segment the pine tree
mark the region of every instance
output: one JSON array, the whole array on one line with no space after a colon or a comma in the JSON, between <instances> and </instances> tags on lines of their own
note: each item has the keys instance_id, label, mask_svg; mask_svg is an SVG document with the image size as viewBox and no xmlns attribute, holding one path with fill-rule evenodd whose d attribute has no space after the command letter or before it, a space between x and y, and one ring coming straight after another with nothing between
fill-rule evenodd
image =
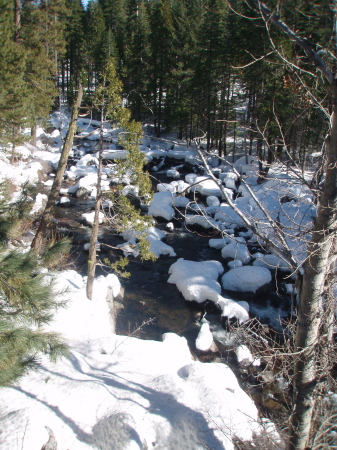
<instances>
[{"instance_id":1,"label":"pine tree","mask_svg":"<svg viewBox=\"0 0 337 450\"><path fill-rule=\"evenodd\" d=\"M89 88L89 93L93 87L94 88L98 86L99 79L99 75L102 71L104 66L104 55L103 51L105 38L107 33L102 7L98 0L94 0L89 3L87 11L87 44L89 60L88 62Z\"/></svg>"},{"instance_id":2,"label":"pine tree","mask_svg":"<svg viewBox=\"0 0 337 450\"><path fill-rule=\"evenodd\" d=\"M68 346L57 333L43 331L42 327L50 322L56 309L64 304L55 299L52 282L48 280L40 270L44 260L43 257L38 259L33 252L23 253L19 251L7 251L6 244L13 229L24 216L25 208L28 204L27 199L24 195L18 202L9 204L3 199L9 197L6 193L6 185L1 185L0 218L0 293L1 297L0 314L0 386L8 386L14 383L30 369L39 369L38 353L48 354L52 361L68 354Z\"/></svg>"},{"instance_id":3,"label":"pine tree","mask_svg":"<svg viewBox=\"0 0 337 450\"><path fill-rule=\"evenodd\" d=\"M26 54L26 64L24 78L29 97L29 113L28 118L34 145L36 142L36 128L39 123L46 122L58 93L55 87L55 76L56 68L48 45L41 38L41 34L45 31L46 23L42 21L47 19L48 15L41 11L40 6L31 2L27 2L23 4L22 13L22 17L20 35L20 43L24 47Z\"/></svg>"},{"instance_id":4,"label":"pine tree","mask_svg":"<svg viewBox=\"0 0 337 450\"><path fill-rule=\"evenodd\" d=\"M96 266L96 244L98 233L98 218L102 201L101 180L103 145L103 133L104 121L108 119L113 127L119 126L125 131L119 141L122 146L129 152L125 161L118 161L115 176L119 180L115 189L109 196L113 203L113 213L110 219L115 230L119 232L131 229L140 233L138 236L141 259L154 259L154 255L149 250L149 244L144 233L150 222L137 211L123 193L122 179L128 174L132 183L139 187L139 195L144 197L148 201L150 197L151 183L148 174L143 172L146 163L145 156L139 150L140 139L142 135L142 129L140 124L131 120L131 112L122 105L122 84L117 75L114 59L110 59L102 76L102 81L96 92L93 100L95 108L100 110L101 116L101 132L97 186L97 193L93 228L90 242L88 266L87 297L92 299L94 281ZM113 267L118 270L118 264ZM121 266L125 265L123 259Z\"/></svg>"},{"instance_id":5,"label":"pine tree","mask_svg":"<svg viewBox=\"0 0 337 450\"><path fill-rule=\"evenodd\" d=\"M174 65L174 53L173 49L174 31L171 6L168 0L154 0L150 3L151 45L152 81L151 86L153 100L154 122L155 132L158 137L160 136L163 119L163 112L165 104L165 92L167 87L170 83L170 78Z\"/></svg>"},{"instance_id":6,"label":"pine tree","mask_svg":"<svg viewBox=\"0 0 337 450\"><path fill-rule=\"evenodd\" d=\"M199 49L198 62L196 66L194 84L195 94L198 101L198 114L201 118L200 128L204 130L207 134L207 150L211 147L212 142L215 138L215 131L214 126L219 108L219 99L218 94L221 89L221 80L226 68L226 64L227 60L226 56L226 24L227 12L224 0L209 0L206 5L205 12L202 18L202 23L199 38Z\"/></svg>"},{"instance_id":7,"label":"pine tree","mask_svg":"<svg viewBox=\"0 0 337 450\"><path fill-rule=\"evenodd\" d=\"M72 104L75 98L78 85L81 80L83 71L84 71L87 59L86 37L85 26L85 10L80 0L66 0L67 14L64 33L66 44L66 54L62 61L62 92L67 95L68 104Z\"/></svg>"},{"instance_id":8,"label":"pine tree","mask_svg":"<svg viewBox=\"0 0 337 450\"><path fill-rule=\"evenodd\" d=\"M187 138L192 138L193 134L192 130L194 98L192 80L197 61L198 47L197 39L200 29L200 18L202 14L201 2L197 1L187 2L181 2L177 0L172 3L172 9L173 25L175 30L174 37L174 56L175 64L171 73L171 80L166 94L167 98L165 109L164 126L169 129L173 128L178 130L178 137L182 139L184 130Z\"/></svg>"},{"instance_id":9,"label":"pine tree","mask_svg":"<svg viewBox=\"0 0 337 450\"><path fill-rule=\"evenodd\" d=\"M104 14L107 29L112 31L114 39L116 46L118 58L116 61L117 65L117 69L121 76L123 70L124 64L124 55L125 39L127 31L126 29L127 13L127 0L100 0Z\"/></svg>"},{"instance_id":10,"label":"pine tree","mask_svg":"<svg viewBox=\"0 0 337 450\"><path fill-rule=\"evenodd\" d=\"M144 1L134 0L130 0L128 4L127 36L124 54L125 58L124 84L128 100L128 106L131 110L135 119L139 121L145 121L151 115L151 111L148 105L150 104L149 88L150 72L149 68L150 58L150 47L149 42L150 28L147 8Z\"/></svg>"},{"instance_id":11,"label":"pine tree","mask_svg":"<svg viewBox=\"0 0 337 450\"><path fill-rule=\"evenodd\" d=\"M14 41L14 28L13 5L10 0L0 0L0 34L1 38L0 53L0 112L1 116L0 127L0 143L6 147L11 149L11 161L14 162L15 152L16 146L24 142L26 138L21 132L22 127L26 126L28 119L29 99L27 86L24 80L24 75L26 68L26 55L24 50L20 43Z\"/></svg>"}]
</instances>

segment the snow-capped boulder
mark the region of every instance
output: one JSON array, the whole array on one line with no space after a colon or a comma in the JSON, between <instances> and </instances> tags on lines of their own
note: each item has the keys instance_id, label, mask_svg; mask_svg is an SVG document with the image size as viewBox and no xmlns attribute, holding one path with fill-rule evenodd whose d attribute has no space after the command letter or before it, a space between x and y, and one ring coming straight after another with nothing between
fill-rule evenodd
<instances>
[{"instance_id":1,"label":"snow-capped boulder","mask_svg":"<svg viewBox=\"0 0 337 450\"><path fill-rule=\"evenodd\" d=\"M175 214L175 212L172 206L172 197L171 192L158 192L154 194L154 197L149 207L148 214L154 217L161 217L167 220L167 221L171 221Z\"/></svg>"},{"instance_id":2,"label":"snow-capped boulder","mask_svg":"<svg viewBox=\"0 0 337 450\"><path fill-rule=\"evenodd\" d=\"M234 241L222 248L221 253L222 257L225 258L232 258L235 260L240 260L243 264L247 264L250 261L251 257L247 246L245 242L245 239L241 237L237 237Z\"/></svg>"},{"instance_id":3,"label":"snow-capped boulder","mask_svg":"<svg viewBox=\"0 0 337 450\"><path fill-rule=\"evenodd\" d=\"M222 277L222 285L225 290L235 291L242 292L250 292L255 293L259 289L269 284L272 279L270 271L267 268L254 266L245 266L232 269L226 273Z\"/></svg>"}]
</instances>

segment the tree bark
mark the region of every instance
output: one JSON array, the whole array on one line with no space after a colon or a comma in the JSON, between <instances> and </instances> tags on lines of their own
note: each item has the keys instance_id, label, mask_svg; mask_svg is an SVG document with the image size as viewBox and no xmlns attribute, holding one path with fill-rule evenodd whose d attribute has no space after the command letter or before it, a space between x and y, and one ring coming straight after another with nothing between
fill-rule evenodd
<instances>
[{"instance_id":1,"label":"tree bark","mask_svg":"<svg viewBox=\"0 0 337 450\"><path fill-rule=\"evenodd\" d=\"M33 240L31 246L36 252L38 254L40 254L47 238L49 228L50 228L53 209L56 201L57 201L68 159L69 153L72 147L76 129L78 115L82 99L83 92L81 84L79 86L76 102L73 106L71 118L68 131L66 137L62 151L57 171L48 199L47 203L40 222L39 227Z\"/></svg>"},{"instance_id":2,"label":"tree bark","mask_svg":"<svg viewBox=\"0 0 337 450\"><path fill-rule=\"evenodd\" d=\"M103 101L101 111L101 118L100 139L99 162L98 168L97 183L97 191L95 207L95 212L90 241L88 264L88 268L87 283L86 290L88 299L92 300L93 294L93 287L95 275L96 267L96 244L98 235L99 225L99 215L101 203L101 183L102 173L103 139L104 110L104 99Z\"/></svg>"},{"instance_id":3,"label":"tree bark","mask_svg":"<svg viewBox=\"0 0 337 450\"><path fill-rule=\"evenodd\" d=\"M302 285L299 292L299 301L298 318L295 341L295 352L301 352L295 357L294 380L295 393L294 404L294 410L290 420L288 450L305 450L310 434L311 419L314 405L314 390L318 381L318 377L316 369L316 348L318 343L323 307L323 295L326 278L331 267L330 260L335 249L337 201L337 170L336 166L337 156L337 83L335 79L331 89L333 109L331 117L331 129L326 143L327 161L325 176L324 190L321 195L311 241L308 247L308 256L303 268L304 269Z\"/></svg>"},{"instance_id":4,"label":"tree bark","mask_svg":"<svg viewBox=\"0 0 337 450\"><path fill-rule=\"evenodd\" d=\"M21 0L14 0L15 7L14 8L14 42L19 42L20 35L21 21Z\"/></svg>"}]
</instances>

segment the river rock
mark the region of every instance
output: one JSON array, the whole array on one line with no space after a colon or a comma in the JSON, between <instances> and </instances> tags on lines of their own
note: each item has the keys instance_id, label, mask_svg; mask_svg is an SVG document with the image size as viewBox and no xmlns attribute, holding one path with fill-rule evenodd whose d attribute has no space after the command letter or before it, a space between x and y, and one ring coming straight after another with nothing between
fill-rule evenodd
<instances>
[{"instance_id":1,"label":"river rock","mask_svg":"<svg viewBox=\"0 0 337 450\"><path fill-rule=\"evenodd\" d=\"M260 288L268 286L272 279L270 271L267 268L255 266L244 266L243 267L239 267L230 270L222 276L222 285L225 290L240 292L251 292L255 293Z\"/></svg>"},{"instance_id":2,"label":"river rock","mask_svg":"<svg viewBox=\"0 0 337 450\"><path fill-rule=\"evenodd\" d=\"M79 188L76 193L77 194L75 194L77 198L83 198L87 196L90 192L87 188L82 186L83 187L79 187Z\"/></svg>"}]
</instances>

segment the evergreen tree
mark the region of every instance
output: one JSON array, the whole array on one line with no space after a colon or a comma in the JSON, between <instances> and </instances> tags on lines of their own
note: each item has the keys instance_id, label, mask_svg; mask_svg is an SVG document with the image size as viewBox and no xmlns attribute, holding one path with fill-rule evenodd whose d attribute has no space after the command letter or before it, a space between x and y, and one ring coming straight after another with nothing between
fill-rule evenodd
<instances>
[{"instance_id":1,"label":"evergreen tree","mask_svg":"<svg viewBox=\"0 0 337 450\"><path fill-rule=\"evenodd\" d=\"M68 103L72 104L75 98L78 85L81 80L81 75L85 68L87 56L86 36L85 27L85 10L80 0L66 0L67 14L64 33L66 44L66 51L65 56L62 61L62 91L64 95L66 90Z\"/></svg>"},{"instance_id":2,"label":"evergreen tree","mask_svg":"<svg viewBox=\"0 0 337 450\"><path fill-rule=\"evenodd\" d=\"M170 83L171 74L174 67L174 53L173 49L174 35L174 31L171 5L168 0L152 0L150 3L150 13L151 35L150 39L151 45L151 59L152 71L151 88L153 99L154 123L156 136L160 136L163 119L163 112L165 104L165 94L167 87Z\"/></svg>"},{"instance_id":3,"label":"evergreen tree","mask_svg":"<svg viewBox=\"0 0 337 450\"><path fill-rule=\"evenodd\" d=\"M164 124L166 128L177 128L180 140L183 136L183 131L185 131L185 137L191 139L193 136L193 107L195 102L192 81L197 61L198 47L197 39L200 31L200 18L202 15L202 9L200 1L181 2L177 0L172 2L172 9L173 23L175 31L174 36L174 53L175 65L171 73L171 81L167 94L167 101L165 107L165 115Z\"/></svg>"},{"instance_id":4,"label":"evergreen tree","mask_svg":"<svg viewBox=\"0 0 337 450\"><path fill-rule=\"evenodd\" d=\"M204 130L207 134L207 148L208 150L211 146L215 131L214 126L219 108L219 98L218 94L221 89L221 80L226 68L227 59L226 50L226 20L227 14L225 0L209 0L205 6L205 12L202 18L202 23L199 38L199 48L198 61L196 66L194 83L195 95L198 100L198 115L200 118L200 128Z\"/></svg>"},{"instance_id":5,"label":"evergreen tree","mask_svg":"<svg viewBox=\"0 0 337 450\"><path fill-rule=\"evenodd\" d=\"M14 42L14 28L13 3L9 0L0 0L0 34L1 38L0 53L0 112L1 116L0 127L0 143L6 147L11 148L11 161L14 162L15 152L15 147L21 144L26 139L20 130L27 124L29 113L29 98L27 86L24 79L24 75L26 68L26 54L23 47L18 42Z\"/></svg>"},{"instance_id":6,"label":"evergreen tree","mask_svg":"<svg viewBox=\"0 0 337 450\"><path fill-rule=\"evenodd\" d=\"M3 199L8 197L6 186L2 184L1 189L0 216L0 293L1 297L0 314L0 386L8 386L15 382L30 369L35 369L39 368L38 353L48 354L53 362L59 357L67 355L68 347L58 334L44 331L42 327L50 322L56 309L63 304L55 300L52 283L39 271L44 261L43 256L39 260L33 252L23 253L19 251L7 251L6 243L12 231L17 225L18 221L24 217L25 208L28 204L27 198L23 196L18 202L9 204Z\"/></svg>"},{"instance_id":7,"label":"evergreen tree","mask_svg":"<svg viewBox=\"0 0 337 450\"><path fill-rule=\"evenodd\" d=\"M88 64L89 92L98 85L99 79L99 75L102 71L104 66L104 53L103 51L105 38L107 34L103 12L101 5L98 0L94 0L89 3L87 11L87 43L89 60Z\"/></svg>"},{"instance_id":8,"label":"evergreen tree","mask_svg":"<svg viewBox=\"0 0 337 450\"><path fill-rule=\"evenodd\" d=\"M125 41L127 30L126 31L127 13L127 0L100 0L104 14L107 29L112 31L117 50L118 58L116 62L119 73L122 74L124 67L124 59Z\"/></svg>"},{"instance_id":9,"label":"evergreen tree","mask_svg":"<svg viewBox=\"0 0 337 450\"><path fill-rule=\"evenodd\" d=\"M40 6L31 2L27 2L23 4L20 37L20 43L24 47L26 55L26 63L24 77L29 98L28 118L34 145L36 140L36 128L39 123L46 121L51 110L58 93L55 87L55 76L56 68L49 47L41 38L41 34L46 26L47 15L40 10Z\"/></svg>"},{"instance_id":10,"label":"evergreen tree","mask_svg":"<svg viewBox=\"0 0 337 450\"><path fill-rule=\"evenodd\" d=\"M148 106L150 104L149 89L149 77L150 47L149 42L150 28L148 14L146 5L144 1L134 0L130 0L128 4L127 41L125 48L125 61L124 84L128 100L128 106L131 110L135 119L139 121L143 121L151 115L151 111Z\"/></svg>"},{"instance_id":11,"label":"evergreen tree","mask_svg":"<svg viewBox=\"0 0 337 450\"><path fill-rule=\"evenodd\" d=\"M101 132L97 186L97 192L94 221L90 244L88 264L87 297L92 299L94 281L96 265L96 244L98 233L98 219L102 200L101 181L103 146L103 133L104 121L108 119L113 127L118 126L125 130L119 142L128 152L126 159L118 161L115 176L118 180L115 190L109 196L113 204L112 214L110 219L115 230L119 232L127 230L132 230L139 233L137 236L139 241L140 254L142 259L154 259L155 257L149 250L149 243L145 238L144 232L150 223L149 219L141 215L139 211L135 209L123 192L122 180L127 175L132 183L139 187L139 195L148 201L150 197L151 183L149 176L143 171L146 163L145 155L139 151L139 147L142 131L141 125L131 120L131 114L129 110L123 107L121 94L122 90L122 83L118 77L113 59L110 59L102 76L102 83L96 91L93 101L95 108L100 110L101 116ZM118 273L120 267L126 266L123 258L122 261L112 266Z\"/></svg>"}]
</instances>

